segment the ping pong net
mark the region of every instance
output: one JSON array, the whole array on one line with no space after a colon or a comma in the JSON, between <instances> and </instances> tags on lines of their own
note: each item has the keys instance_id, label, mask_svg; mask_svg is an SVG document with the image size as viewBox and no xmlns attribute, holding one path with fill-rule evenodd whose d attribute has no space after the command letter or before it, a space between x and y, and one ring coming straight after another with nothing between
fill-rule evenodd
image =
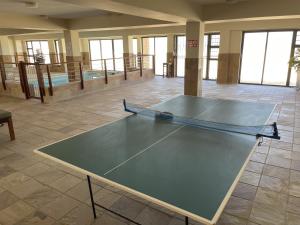
<instances>
[{"instance_id":1,"label":"ping pong net","mask_svg":"<svg viewBox=\"0 0 300 225\"><path fill-rule=\"evenodd\" d=\"M262 139L263 137L275 139L280 139L280 135L279 137L276 121L272 124L267 125L247 126L223 123L216 122L184 117L174 115L169 112L163 112L142 107L135 104L127 103L125 99L123 100L124 110L134 114L138 114L144 116L156 119L163 120L178 124L214 130L225 132L229 132L248 135L254 136L258 139Z\"/></svg>"}]
</instances>

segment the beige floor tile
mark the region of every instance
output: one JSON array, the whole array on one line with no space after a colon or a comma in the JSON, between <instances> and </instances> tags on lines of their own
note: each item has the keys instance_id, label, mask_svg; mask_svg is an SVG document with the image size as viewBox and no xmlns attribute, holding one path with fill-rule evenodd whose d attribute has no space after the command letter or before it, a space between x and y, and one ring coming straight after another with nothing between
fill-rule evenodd
<instances>
[{"instance_id":1,"label":"beige floor tile","mask_svg":"<svg viewBox=\"0 0 300 225\"><path fill-rule=\"evenodd\" d=\"M249 161L245 169L245 170L256 173L261 174L263 170L263 168L265 164L256 162L254 161Z\"/></svg>"},{"instance_id":2,"label":"beige floor tile","mask_svg":"<svg viewBox=\"0 0 300 225\"><path fill-rule=\"evenodd\" d=\"M240 177L240 182L241 182L255 186L258 186L260 178L260 174L255 173L247 171L243 171L245 172L243 173L241 179Z\"/></svg>"},{"instance_id":3,"label":"beige floor tile","mask_svg":"<svg viewBox=\"0 0 300 225\"><path fill-rule=\"evenodd\" d=\"M170 224L172 219L172 217L167 214L161 212L152 208L148 207L144 207L142 211L140 213L136 218L135 221L136 221L144 225L159 225ZM185 222L181 221L182 224L185 224L183 223Z\"/></svg>"},{"instance_id":4,"label":"beige floor tile","mask_svg":"<svg viewBox=\"0 0 300 225\"><path fill-rule=\"evenodd\" d=\"M289 169L284 168L280 167L273 166L269 165L265 165L263 170L263 174L269 176L278 178L286 180L289 180L289 171L290 173Z\"/></svg>"},{"instance_id":5,"label":"beige floor tile","mask_svg":"<svg viewBox=\"0 0 300 225\"><path fill-rule=\"evenodd\" d=\"M43 185L35 180L34 179L30 179L19 185L15 185L8 190L18 197L22 199L44 188L44 185Z\"/></svg>"},{"instance_id":6,"label":"beige floor tile","mask_svg":"<svg viewBox=\"0 0 300 225\"><path fill-rule=\"evenodd\" d=\"M25 203L21 201L19 201L0 211L0 224L3 225L11 225L16 223L23 219L27 216L34 212L34 208L31 207Z\"/></svg>"},{"instance_id":7,"label":"beige floor tile","mask_svg":"<svg viewBox=\"0 0 300 225\"><path fill-rule=\"evenodd\" d=\"M287 168L289 169L291 166L291 159L288 159L276 156L270 155L267 157L266 164L267 164L280 167Z\"/></svg>"},{"instance_id":8,"label":"beige floor tile","mask_svg":"<svg viewBox=\"0 0 300 225\"><path fill-rule=\"evenodd\" d=\"M285 225L285 215L284 210L278 209L273 206L268 205L261 203L254 202L253 205L252 211L250 217L250 221L254 222L258 224L269 225Z\"/></svg>"},{"instance_id":9,"label":"beige floor tile","mask_svg":"<svg viewBox=\"0 0 300 225\"><path fill-rule=\"evenodd\" d=\"M289 194L294 196L296 197L300 197L300 171L297 171L291 170L290 177L289 190Z\"/></svg>"},{"instance_id":10,"label":"beige floor tile","mask_svg":"<svg viewBox=\"0 0 300 225\"><path fill-rule=\"evenodd\" d=\"M61 223L65 225L89 225L93 223L94 223L94 219L92 211L92 208L88 207L87 205L81 204L72 210L60 220ZM100 217L101 215L98 211L97 216Z\"/></svg>"},{"instance_id":11,"label":"beige floor tile","mask_svg":"<svg viewBox=\"0 0 300 225\"><path fill-rule=\"evenodd\" d=\"M94 201L101 205L105 206L105 207L109 208L122 197L121 195L113 192L109 190L102 188L95 194L94 195ZM90 200L89 198L86 202L91 205Z\"/></svg>"},{"instance_id":12,"label":"beige floor tile","mask_svg":"<svg viewBox=\"0 0 300 225\"><path fill-rule=\"evenodd\" d=\"M287 194L281 193L276 192L264 189L259 187L257 191L256 196L254 201L258 203L261 203L265 205L268 205L281 210L285 210L287 206L288 197Z\"/></svg>"},{"instance_id":13,"label":"beige floor tile","mask_svg":"<svg viewBox=\"0 0 300 225\"><path fill-rule=\"evenodd\" d=\"M39 211L35 211L35 212L26 217L22 220L16 223L15 225L54 225L52 224L56 221L43 213Z\"/></svg>"},{"instance_id":14,"label":"beige floor tile","mask_svg":"<svg viewBox=\"0 0 300 225\"><path fill-rule=\"evenodd\" d=\"M16 170L9 166L5 165L0 165L0 179L9 175L15 172L16 172Z\"/></svg>"},{"instance_id":15,"label":"beige floor tile","mask_svg":"<svg viewBox=\"0 0 300 225\"><path fill-rule=\"evenodd\" d=\"M256 194L257 188L258 187L242 183L238 183L238 184L233 193L233 197L234 196L248 200L254 200Z\"/></svg>"},{"instance_id":16,"label":"beige floor tile","mask_svg":"<svg viewBox=\"0 0 300 225\"><path fill-rule=\"evenodd\" d=\"M287 159L291 159L292 157L292 151L285 150L277 148L270 148L269 153L269 155L274 156L275 156Z\"/></svg>"},{"instance_id":17,"label":"beige floor tile","mask_svg":"<svg viewBox=\"0 0 300 225\"><path fill-rule=\"evenodd\" d=\"M94 222L92 225L128 225L128 222L114 216L109 214L104 214L96 220Z\"/></svg>"},{"instance_id":18,"label":"beige floor tile","mask_svg":"<svg viewBox=\"0 0 300 225\"><path fill-rule=\"evenodd\" d=\"M267 155L265 154L260 153L256 152L255 151L252 155L250 160L256 162L261 163L265 163Z\"/></svg>"},{"instance_id":19,"label":"beige floor tile","mask_svg":"<svg viewBox=\"0 0 300 225\"><path fill-rule=\"evenodd\" d=\"M292 160L291 167L292 170L295 170L300 171L300 160Z\"/></svg>"},{"instance_id":20,"label":"beige floor tile","mask_svg":"<svg viewBox=\"0 0 300 225\"><path fill-rule=\"evenodd\" d=\"M58 192L55 190L45 186L44 187L36 190L32 193L24 198L24 201L34 207L38 209L39 209L43 206L61 197L62 195Z\"/></svg>"},{"instance_id":21,"label":"beige floor tile","mask_svg":"<svg viewBox=\"0 0 300 225\"><path fill-rule=\"evenodd\" d=\"M0 187L1 187L8 190L11 188L13 188L15 186L22 184L31 179L31 178L19 172L15 172L1 179L0 180Z\"/></svg>"},{"instance_id":22,"label":"beige floor tile","mask_svg":"<svg viewBox=\"0 0 300 225\"><path fill-rule=\"evenodd\" d=\"M67 195L82 202L90 202L90 195L88 187L88 185L87 181L82 181L82 182L72 188L66 192ZM93 194L95 195L101 188L100 187L96 185L92 185Z\"/></svg>"},{"instance_id":23,"label":"beige floor tile","mask_svg":"<svg viewBox=\"0 0 300 225\"><path fill-rule=\"evenodd\" d=\"M0 211L8 207L18 201L18 198L12 194L8 191L2 191L4 192L0 192Z\"/></svg>"},{"instance_id":24,"label":"beige floor tile","mask_svg":"<svg viewBox=\"0 0 300 225\"><path fill-rule=\"evenodd\" d=\"M283 179L272 177L264 175L262 175L259 185L261 187L265 189L266 189L277 192L287 193L288 191L288 181Z\"/></svg>"},{"instance_id":25,"label":"beige floor tile","mask_svg":"<svg viewBox=\"0 0 300 225\"><path fill-rule=\"evenodd\" d=\"M61 178L60 178L54 182L50 184L50 186L62 192L66 192L67 191L81 182L82 180L76 177L69 174L66 174L66 175Z\"/></svg>"},{"instance_id":26,"label":"beige floor tile","mask_svg":"<svg viewBox=\"0 0 300 225\"><path fill-rule=\"evenodd\" d=\"M300 223L300 216L298 213L298 215L290 213L287 213L287 225L299 225Z\"/></svg>"},{"instance_id":27,"label":"beige floor tile","mask_svg":"<svg viewBox=\"0 0 300 225\"><path fill-rule=\"evenodd\" d=\"M300 198L295 197L293 196L289 196L288 201L287 211L295 214L300 215Z\"/></svg>"},{"instance_id":28,"label":"beige floor tile","mask_svg":"<svg viewBox=\"0 0 300 225\"><path fill-rule=\"evenodd\" d=\"M249 217L251 210L252 206L252 202L251 201L240 198L234 197L232 196L226 206L224 211L228 214L238 217L246 219Z\"/></svg>"},{"instance_id":29,"label":"beige floor tile","mask_svg":"<svg viewBox=\"0 0 300 225\"><path fill-rule=\"evenodd\" d=\"M66 196L61 196L63 197L58 198L51 202L41 207L40 210L47 215L55 219L60 219L68 213L77 206L79 205L79 202L71 198Z\"/></svg>"},{"instance_id":30,"label":"beige floor tile","mask_svg":"<svg viewBox=\"0 0 300 225\"><path fill-rule=\"evenodd\" d=\"M224 213L223 213L218 222L217 225L247 225L247 220L237 217Z\"/></svg>"}]
</instances>

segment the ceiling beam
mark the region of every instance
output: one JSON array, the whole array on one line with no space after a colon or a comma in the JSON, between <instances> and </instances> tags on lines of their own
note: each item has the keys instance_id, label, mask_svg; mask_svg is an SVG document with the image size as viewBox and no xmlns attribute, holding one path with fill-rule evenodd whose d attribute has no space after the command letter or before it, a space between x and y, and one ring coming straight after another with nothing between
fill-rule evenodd
<instances>
[{"instance_id":1,"label":"ceiling beam","mask_svg":"<svg viewBox=\"0 0 300 225\"><path fill-rule=\"evenodd\" d=\"M201 11L199 4L195 4L185 0L150 0L144 1L138 0L80 0L55 0L57 1L83 6L95 9L103 10L135 16L153 19L178 23L186 22L187 19L200 20L199 14Z\"/></svg>"},{"instance_id":2,"label":"ceiling beam","mask_svg":"<svg viewBox=\"0 0 300 225\"><path fill-rule=\"evenodd\" d=\"M87 30L112 29L120 28L133 27L139 26L158 25L170 24L170 22L144 18L140 17L133 16L120 14L120 15L113 14L111 15L105 15L89 17L74 19L68 21L68 29L73 30Z\"/></svg>"},{"instance_id":3,"label":"ceiling beam","mask_svg":"<svg viewBox=\"0 0 300 225\"><path fill-rule=\"evenodd\" d=\"M206 5L202 7L202 15L204 21L213 21L236 20L240 20L257 18L261 19L266 18L277 18L281 16L293 18L295 16L300 15L300 0L271 0L273 1L267 0L252 0L250 1L244 1L234 4L216 4Z\"/></svg>"},{"instance_id":4,"label":"ceiling beam","mask_svg":"<svg viewBox=\"0 0 300 225\"><path fill-rule=\"evenodd\" d=\"M50 19L44 18L37 16L33 16L25 15L10 13L0 13L0 28L21 29L42 30L59 30L66 29L66 24L65 20L55 19Z\"/></svg>"}]
</instances>

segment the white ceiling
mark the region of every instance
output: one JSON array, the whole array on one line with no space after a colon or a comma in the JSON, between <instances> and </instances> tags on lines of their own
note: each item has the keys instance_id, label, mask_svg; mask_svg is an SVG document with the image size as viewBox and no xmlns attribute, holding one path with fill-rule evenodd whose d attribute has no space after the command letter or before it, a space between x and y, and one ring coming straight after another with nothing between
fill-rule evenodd
<instances>
[{"instance_id":1,"label":"white ceiling","mask_svg":"<svg viewBox=\"0 0 300 225\"><path fill-rule=\"evenodd\" d=\"M0 0L0 12L7 13L7 12L24 14L29 15L44 15L49 17L58 18L70 19L74 18L78 18L88 16L104 15L111 14L110 12L100 10L96 10L91 8L83 7L71 4L60 2L53 0ZM30 2L38 2L38 8L29 8L25 6L25 2Z\"/></svg>"}]
</instances>

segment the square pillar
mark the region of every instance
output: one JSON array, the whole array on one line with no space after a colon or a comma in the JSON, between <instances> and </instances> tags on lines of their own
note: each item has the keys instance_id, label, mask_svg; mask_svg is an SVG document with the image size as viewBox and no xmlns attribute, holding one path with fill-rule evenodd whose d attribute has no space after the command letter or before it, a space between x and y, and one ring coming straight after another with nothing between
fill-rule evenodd
<instances>
[{"instance_id":1,"label":"square pillar","mask_svg":"<svg viewBox=\"0 0 300 225\"><path fill-rule=\"evenodd\" d=\"M202 70L203 62L202 64L203 56L203 51L204 29L204 24L202 24L198 21L188 21L186 24L186 41L187 39L186 48L185 70L184 87L184 95L201 96L202 94Z\"/></svg>"},{"instance_id":2,"label":"square pillar","mask_svg":"<svg viewBox=\"0 0 300 225\"><path fill-rule=\"evenodd\" d=\"M8 63L13 62L15 61L14 57L15 53L14 52L14 48L13 41L7 36L0 36L0 62L6 62Z\"/></svg>"},{"instance_id":3,"label":"square pillar","mask_svg":"<svg viewBox=\"0 0 300 225\"><path fill-rule=\"evenodd\" d=\"M89 40L86 38L82 38L81 41L81 54L84 67L85 66L90 66L90 59Z\"/></svg>"},{"instance_id":4,"label":"square pillar","mask_svg":"<svg viewBox=\"0 0 300 225\"><path fill-rule=\"evenodd\" d=\"M242 31L236 30L224 30L220 32L220 48L219 57L218 70L217 83L222 84L238 84L241 53Z\"/></svg>"},{"instance_id":5,"label":"square pillar","mask_svg":"<svg viewBox=\"0 0 300 225\"><path fill-rule=\"evenodd\" d=\"M56 54L55 45L54 40L48 40L49 52L50 56L49 54L50 59L50 63L52 64L54 63L58 63L57 57Z\"/></svg>"},{"instance_id":6,"label":"square pillar","mask_svg":"<svg viewBox=\"0 0 300 225\"><path fill-rule=\"evenodd\" d=\"M175 54L174 49L174 45L175 35L173 34L168 34L167 37L167 59L168 67L169 67L167 76L170 77L174 77L174 58Z\"/></svg>"},{"instance_id":7,"label":"square pillar","mask_svg":"<svg viewBox=\"0 0 300 225\"><path fill-rule=\"evenodd\" d=\"M135 38L137 38L137 53L141 55L142 53L142 39L140 36Z\"/></svg>"},{"instance_id":8,"label":"square pillar","mask_svg":"<svg viewBox=\"0 0 300 225\"><path fill-rule=\"evenodd\" d=\"M123 57L125 60L126 66L130 68L131 67L133 67L133 61L132 57L133 55L132 51L133 53L132 42L132 37L128 36L129 35L124 35L123 38Z\"/></svg>"},{"instance_id":9,"label":"square pillar","mask_svg":"<svg viewBox=\"0 0 300 225\"><path fill-rule=\"evenodd\" d=\"M80 50L80 44L79 33L78 31L70 30L66 30L64 31L64 35L66 50L66 59L69 81L79 80L80 71L79 64L78 62L82 62L82 58Z\"/></svg>"}]
</instances>

